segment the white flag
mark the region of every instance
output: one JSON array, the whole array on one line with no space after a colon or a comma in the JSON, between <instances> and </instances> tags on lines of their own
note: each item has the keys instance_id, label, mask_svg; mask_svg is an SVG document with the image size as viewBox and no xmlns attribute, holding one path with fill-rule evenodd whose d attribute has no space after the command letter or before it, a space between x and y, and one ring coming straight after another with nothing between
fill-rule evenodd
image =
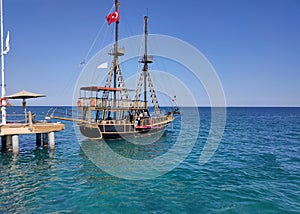
<instances>
[{"instance_id":1,"label":"white flag","mask_svg":"<svg viewBox=\"0 0 300 214\"><path fill-rule=\"evenodd\" d=\"M3 54L7 54L8 53L10 49L9 40L9 31L8 31L5 44L5 51L4 49Z\"/></svg>"},{"instance_id":2,"label":"white flag","mask_svg":"<svg viewBox=\"0 0 300 214\"><path fill-rule=\"evenodd\" d=\"M103 62L105 63L100 64L97 68L101 69L105 69L108 68L108 62Z\"/></svg>"}]
</instances>

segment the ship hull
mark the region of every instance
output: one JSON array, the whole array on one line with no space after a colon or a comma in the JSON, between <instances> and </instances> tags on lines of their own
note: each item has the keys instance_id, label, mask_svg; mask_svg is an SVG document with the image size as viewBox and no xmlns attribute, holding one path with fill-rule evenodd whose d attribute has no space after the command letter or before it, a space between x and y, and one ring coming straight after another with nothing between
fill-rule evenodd
<instances>
[{"instance_id":1,"label":"ship hull","mask_svg":"<svg viewBox=\"0 0 300 214\"><path fill-rule=\"evenodd\" d=\"M136 127L134 125L130 124L99 124L93 123L95 124L81 123L83 124L78 124L79 126L80 131L82 135L90 139L123 139L139 137L149 135L156 134L164 131L166 127L169 123L157 125L150 126Z\"/></svg>"}]
</instances>

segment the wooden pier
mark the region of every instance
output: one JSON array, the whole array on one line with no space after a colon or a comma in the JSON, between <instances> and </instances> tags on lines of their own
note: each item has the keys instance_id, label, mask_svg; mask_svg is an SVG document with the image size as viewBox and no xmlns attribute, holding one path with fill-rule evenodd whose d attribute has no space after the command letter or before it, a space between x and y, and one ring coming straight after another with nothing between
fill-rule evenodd
<instances>
[{"instance_id":1,"label":"wooden pier","mask_svg":"<svg viewBox=\"0 0 300 214\"><path fill-rule=\"evenodd\" d=\"M19 151L19 135L28 134L36 134L36 146L39 147L43 142L43 146L45 147L49 146L52 151L55 147L55 135L54 133L65 129L65 125L60 123L56 123L38 122L34 123L31 116L31 112L27 112L29 113L29 118L28 123L14 123L10 124L0 125L0 134L2 142L2 151L12 151L16 155Z\"/></svg>"},{"instance_id":2,"label":"wooden pier","mask_svg":"<svg viewBox=\"0 0 300 214\"><path fill-rule=\"evenodd\" d=\"M2 119L0 127L0 134L2 142L2 151L13 151L16 155L19 151L19 135L26 134L36 134L36 145L40 147L42 140L44 146L48 146L50 143L50 149L55 149L55 139L54 132L60 131L64 129L64 124L54 123L38 122L34 122L34 117L31 113L26 111L26 99L42 97L46 96L42 94L38 94L30 92L23 90L17 93L7 96L6 95L5 85L4 59L4 55L9 52L9 33L8 31L5 46L3 40L3 13L2 0L0 0L0 22L1 26L0 31L1 31L0 46L1 68L1 95L0 99L1 113L1 117ZM24 122L7 122L6 108L9 104L8 99L23 99L22 106L24 114Z\"/></svg>"}]
</instances>

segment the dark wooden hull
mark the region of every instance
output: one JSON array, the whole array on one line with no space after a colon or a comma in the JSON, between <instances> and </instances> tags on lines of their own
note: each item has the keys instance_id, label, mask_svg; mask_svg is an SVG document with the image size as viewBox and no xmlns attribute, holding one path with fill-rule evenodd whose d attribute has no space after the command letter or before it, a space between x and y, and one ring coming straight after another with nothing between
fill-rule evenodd
<instances>
[{"instance_id":1,"label":"dark wooden hull","mask_svg":"<svg viewBox=\"0 0 300 214\"><path fill-rule=\"evenodd\" d=\"M137 137L147 135L155 134L164 131L164 130L168 124L169 123L154 126L140 127L138 128L131 124L95 124L82 123L77 125L79 125L79 128L82 135L90 139L123 139Z\"/></svg>"}]
</instances>

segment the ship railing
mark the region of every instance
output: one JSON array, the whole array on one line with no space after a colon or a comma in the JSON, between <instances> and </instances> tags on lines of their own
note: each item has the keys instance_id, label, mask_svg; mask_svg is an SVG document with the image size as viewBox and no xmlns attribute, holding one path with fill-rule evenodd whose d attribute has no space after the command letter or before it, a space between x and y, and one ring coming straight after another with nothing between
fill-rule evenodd
<instances>
[{"instance_id":1,"label":"ship railing","mask_svg":"<svg viewBox=\"0 0 300 214\"><path fill-rule=\"evenodd\" d=\"M142 126L153 125L160 125L165 124L172 121L174 119L172 114L168 114L170 115L165 115L150 117L145 117L139 118L141 117L136 118L136 120L138 124L138 125Z\"/></svg>"},{"instance_id":2,"label":"ship railing","mask_svg":"<svg viewBox=\"0 0 300 214\"><path fill-rule=\"evenodd\" d=\"M146 63L152 63L153 61L153 56L148 56L146 59L145 56L141 57L140 56L139 62L142 63L148 62Z\"/></svg>"},{"instance_id":3,"label":"ship railing","mask_svg":"<svg viewBox=\"0 0 300 214\"><path fill-rule=\"evenodd\" d=\"M119 47L117 51L115 54L114 46L108 54L114 56L115 55L119 56L123 56L125 52L125 48L124 47L120 48Z\"/></svg>"},{"instance_id":4,"label":"ship railing","mask_svg":"<svg viewBox=\"0 0 300 214\"><path fill-rule=\"evenodd\" d=\"M129 100L125 100L117 99L114 103L114 100L112 99L105 99L92 97L88 98L82 97L83 98L79 98L77 104L78 107L87 107L104 108L108 108L114 106L118 108L140 108L144 108L145 104L145 102L144 101L136 100L133 101Z\"/></svg>"},{"instance_id":5,"label":"ship railing","mask_svg":"<svg viewBox=\"0 0 300 214\"><path fill-rule=\"evenodd\" d=\"M166 121L171 120L173 119L173 115L169 114L171 115L156 116L152 117L152 118L154 121L154 123L161 123Z\"/></svg>"},{"instance_id":6,"label":"ship railing","mask_svg":"<svg viewBox=\"0 0 300 214\"><path fill-rule=\"evenodd\" d=\"M129 122L127 121L129 120L123 119L119 120L103 120L99 123L106 125L125 125Z\"/></svg>"},{"instance_id":7,"label":"ship railing","mask_svg":"<svg viewBox=\"0 0 300 214\"><path fill-rule=\"evenodd\" d=\"M105 108L113 105L114 103L112 99L106 99L91 97L92 98L87 98L83 97L85 98L79 98L77 104L78 107L88 107ZM116 100L116 105L114 105L114 106L118 106L119 104L119 100Z\"/></svg>"},{"instance_id":8,"label":"ship railing","mask_svg":"<svg viewBox=\"0 0 300 214\"><path fill-rule=\"evenodd\" d=\"M133 106L135 108L144 108L145 106L145 102L140 100L133 100L132 103L131 108Z\"/></svg>"},{"instance_id":9,"label":"ship railing","mask_svg":"<svg viewBox=\"0 0 300 214\"><path fill-rule=\"evenodd\" d=\"M142 126L155 125L165 123L167 120L168 119L167 116L162 116L160 117L151 117L151 118L149 117L141 118L138 120L136 121L138 121L138 125Z\"/></svg>"}]
</instances>

